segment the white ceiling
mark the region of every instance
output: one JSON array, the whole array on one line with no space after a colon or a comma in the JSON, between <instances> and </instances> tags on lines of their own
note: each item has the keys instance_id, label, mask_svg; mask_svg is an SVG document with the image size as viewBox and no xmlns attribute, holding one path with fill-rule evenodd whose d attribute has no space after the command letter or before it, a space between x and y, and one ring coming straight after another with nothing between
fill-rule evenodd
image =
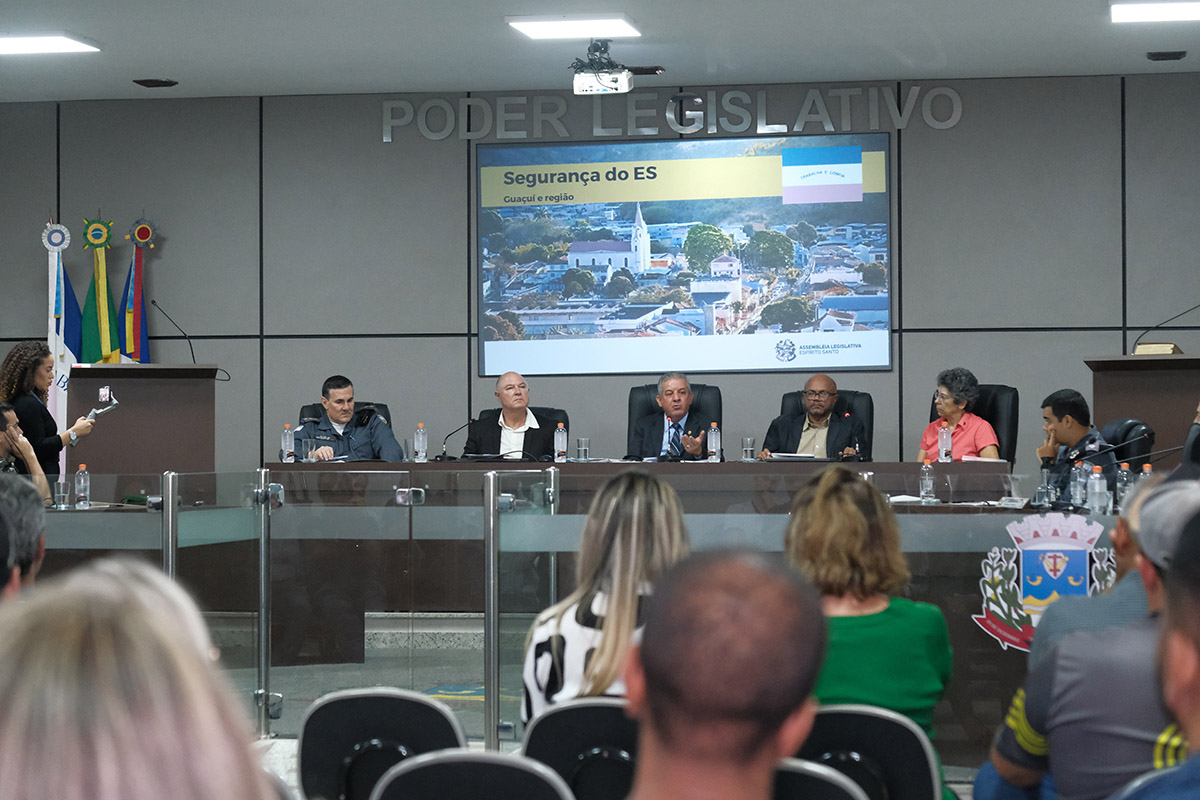
<instances>
[{"instance_id":1,"label":"white ceiling","mask_svg":"<svg viewBox=\"0 0 1200 800\"><path fill-rule=\"evenodd\" d=\"M689 86L1200 71L1200 23L1112 25L1106 0L827 0L821 3L781 0L641 0L560 0L552 5L527 0L436 1L308 0L9 0L19 7L0 10L0 29L19 34L67 30L98 42L102 53L0 57L0 101L350 93L390 93L564 89L570 86L569 62L585 52L586 42L535 42L505 26L505 15L620 10L632 18L644 34L640 39L614 41L612 58L628 65L661 64L668 70L660 77L639 79L638 86ZM1182 62L1152 63L1145 58L1149 50L1189 50ZM170 89L146 90L131 83L137 78L173 78L180 84Z\"/></svg>"}]
</instances>

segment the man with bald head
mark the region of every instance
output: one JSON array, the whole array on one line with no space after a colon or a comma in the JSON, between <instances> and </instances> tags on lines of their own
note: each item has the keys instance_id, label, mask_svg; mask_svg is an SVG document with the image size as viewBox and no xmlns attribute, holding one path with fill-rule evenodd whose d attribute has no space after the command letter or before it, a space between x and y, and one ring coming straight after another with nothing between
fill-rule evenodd
<instances>
[{"instance_id":1,"label":"man with bald head","mask_svg":"<svg viewBox=\"0 0 1200 800\"><path fill-rule=\"evenodd\" d=\"M529 388L523 376L516 372L507 372L497 379L495 393L501 407L498 416L494 420L488 415L470 424L463 455L492 455L511 460L526 458L537 460L553 456L553 427L548 420L539 421L529 409Z\"/></svg>"},{"instance_id":2,"label":"man with bald head","mask_svg":"<svg viewBox=\"0 0 1200 800\"><path fill-rule=\"evenodd\" d=\"M825 652L826 628L819 595L803 577L778 559L756 552L712 551L687 558L663 575L647 600L642 641L629 652L625 674L628 713L640 722L637 766L630 800L666 800L704 798L728 800L769 800L777 760L795 755L811 728L818 706L812 695Z\"/></svg>"},{"instance_id":3,"label":"man with bald head","mask_svg":"<svg viewBox=\"0 0 1200 800\"><path fill-rule=\"evenodd\" d=\"M862 420L847 413L840 416L832 414L838 399L837 385L827 374L815 374L807 381L802 392L804 413L797 415L782 415L773 420L763 441L763 449L757 457L761 460L769 459L773 453L805 454L818 458L839 459L860 456L866 461L869 457Z\"/></svg>"}]
</instances>

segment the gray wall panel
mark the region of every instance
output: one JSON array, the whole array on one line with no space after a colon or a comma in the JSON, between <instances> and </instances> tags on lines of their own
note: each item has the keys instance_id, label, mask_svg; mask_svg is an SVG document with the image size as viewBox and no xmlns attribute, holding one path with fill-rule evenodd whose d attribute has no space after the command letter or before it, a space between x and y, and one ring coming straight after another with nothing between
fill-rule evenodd
<instances>
[{"instance_id":1,"label":"gray wall panel","mask_svg":"<svg viewBox=\"0 0 1200 800\"><path fill-rule=\"evenodd\" d=\"M92 277L92 254L83 250L84 218L114 221L112 245L106 256L114 303L119 302L133 247L125 237L135 219L144 216L159 226L161 237L147 258L144 281L147 300L156 297L189 334L252 334L258 332L258 104L254 98L62 103L62 198L64 219L74 238L65 260L81 305ZM146 303L150 335L174 335L176 330Z\"/></svg>"},{"instance_id":2,"label":"gray wall panel","mask_svg":"<svg viewBox=\"0 0 1200 800\"><path fill-rule=\"evenodd\" d=\"M56 112L54 103L0 104L0 261L0 281L6 296L31 297L28 303L5 303L0 319L0 337L44 336L47 328L48 288L47 252L40 241L40 234L49 217L55 213L56 195ZM72 248L79 248L82 242L77 238ZM74 237L79 226L69 226Z\"/></svg>"},{"instance_id":3,"label":"gray wall panel","mask_svg":"<svg viewBox=\"0 0 1200 800\"><path fill-rule=\"evenodd\" d=\"M452 136L441 141L424 140L413 126L397 129L393 143L382 143L381 96L267 98L264 102L264 253L265 329L267 334L465 332L468 251L467 217L468 144Z\"/></svg>"},{"instance_id":4,"label":"gray wall panel","mask_svg":"<svg viewBox=\"0 0 1200 800\"><path fill-rule=\"evenodd\" d=\"M1083 326L1119 323L1121 222L1120 83L1118 78L1071 78L950 82L961 95L964 109L960 124L942 132L914 123L901 134L901 213L904 225L903 323L906 327Z\"/></svg>"}]
</instances>

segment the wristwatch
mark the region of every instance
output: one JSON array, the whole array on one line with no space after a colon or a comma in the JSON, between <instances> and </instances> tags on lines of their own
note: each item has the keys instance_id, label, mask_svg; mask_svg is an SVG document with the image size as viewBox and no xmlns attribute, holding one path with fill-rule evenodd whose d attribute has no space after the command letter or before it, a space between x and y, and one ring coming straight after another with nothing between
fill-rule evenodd
<instances>
[{"instance_id":1,"label":"wristwatch","mask_svg":"<svg viewBox=\"0 0 1200 800\"><path fill-rule=\"evenodd\" d=\"M79 437L73 430L68 430L69 436L69 446L76 446Z\"/></svg>"}]
</instances>

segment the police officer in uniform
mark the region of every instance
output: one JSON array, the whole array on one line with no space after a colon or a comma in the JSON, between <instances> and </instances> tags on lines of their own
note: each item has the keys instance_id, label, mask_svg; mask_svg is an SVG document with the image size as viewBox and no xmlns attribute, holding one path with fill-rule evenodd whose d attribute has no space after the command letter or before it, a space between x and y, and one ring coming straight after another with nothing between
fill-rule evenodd
<instances>
[{"instance_id":1,"label":"police officer in uniform","mask_svg":"<svg viewBox=\"0 0 1200 800\"><path fill-rule=\"evenodd\" d=\"M1112 492L1114 487L1116 468L1115 457L1098 430L1091 424L1088 404L1080 392L1070 389L1062 389L1051 394L1042 401L1043 429L1048 437L1036 450L1043 468L1050 468L1050 483L1058 488L1060 498L1069 498L1069 484L1071 469L1075 461L1083 461L1089 470L1094 465L1100 465Z\"/></svg>"},{"instance_id":2,"label":"police officer in uniform","mask_svg":"<svg viewBox=\"0 0 1200 800\"><path fill-rule=\"evenodd\" d=\"M404 454L389 425L370 407L355 413L353 384L346 376L334 375L325 380L322 387L322 405L324 410L320 420L306 422L295 433L295 441L298 451L305 439L315 439L319 445L310 453L302 453L302 457L325 461L336 459L353 460L369 460L376 459L391 462L403 462Z\"/></svg>"}]
</instances>

